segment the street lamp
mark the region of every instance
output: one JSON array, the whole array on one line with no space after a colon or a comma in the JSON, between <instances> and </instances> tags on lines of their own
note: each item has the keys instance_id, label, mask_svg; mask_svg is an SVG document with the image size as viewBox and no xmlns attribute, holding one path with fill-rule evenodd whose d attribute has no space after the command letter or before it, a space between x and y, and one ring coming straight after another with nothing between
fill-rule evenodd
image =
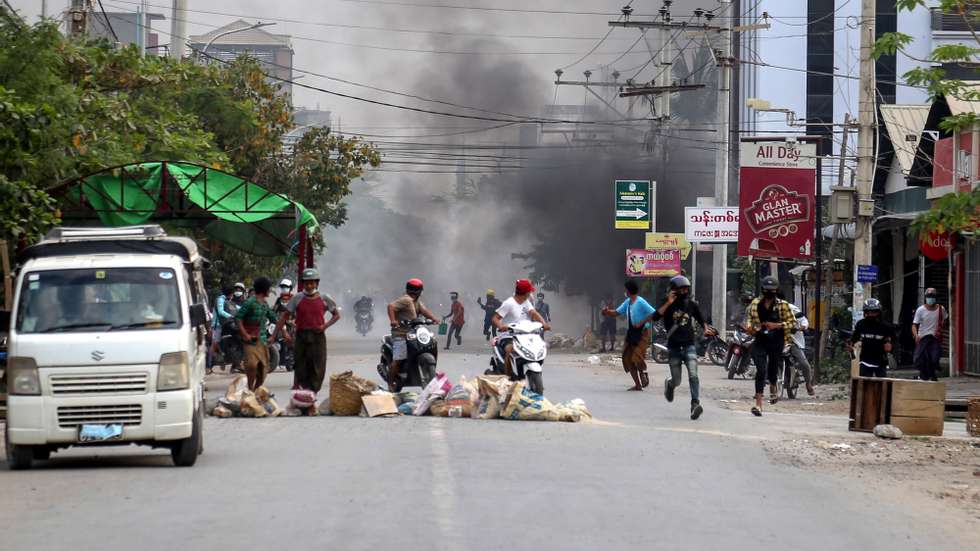
<instances>
[{"instance_id":1,"label":"street lamp","mask_svg":"<svg viewBox=\"0 0 980 551\"><path fill-rule=\"evenodd\" d=\"M218 39L231 34L275 25L277 23L265 23L259 22L247 27L243 27L229 30L218 34L208 41L201 51L201 56L206 57L208 48Z\"/></svg>"},{"instance_id":2,"label":"street lamp","mask_svg":"<svg viewBox=\"0 0 980 551\"><path fill-rule=\"evenodd\" d=\"M787 118L787 126L798 126L798 120L793 110L785 108L773 108L769 101L758 98L748 98L746 102L746 107L753 110L761 112L772 112L785 113Z\"/></svg>"}]
</instances>

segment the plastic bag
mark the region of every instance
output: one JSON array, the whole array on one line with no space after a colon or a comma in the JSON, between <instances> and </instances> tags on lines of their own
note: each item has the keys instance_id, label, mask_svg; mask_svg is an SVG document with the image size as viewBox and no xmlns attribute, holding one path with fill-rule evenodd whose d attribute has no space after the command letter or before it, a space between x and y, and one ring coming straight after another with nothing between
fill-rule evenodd
<instances>
[{"instance_id":1,"label":"plastic bag","mask_svg":"<svg viewBox=\"0 0 980 551\"><path fill-rule=\"evenodd\" d=\"M557 408L545 397L530 390L522 380L514 385L510 399L501 413L501 418L515 420L532 420L555 421L560 420L560 414Z\"/></svg>"},{"instance_id":2,"label":"plastic bag","mask_svg":"<svg viewBox=\"0 0 980 551\"><path fill-rule=\"evenodd\" d=\"M424 415L429 409L433 400L444 397L448 391L453 388L447 376L443 373L439 372L436 376L423 390L419 395L413 410L413 415L419 416Z\"/></svg>"},{"instance_id":3,"label":"plastic bag","mask_svg":"<svg viewBox=\"0 0 980 551\"><path fill-rule=\"evenodd\" d=\"M227 408L219 404L212 411L211 415L216 417L223 418L229 418L233 416L233 412Z\"/></svg>"},{"instance_id":4,"label":"plastic bag","mask_svg":"<svg viewBox=\"0 0 980 551\"><path fill-rule=\"evenodd\" d=\"M503 404L508 401L514 384L506 375L482 375L477 377L478 396L481 398L489 396L493 396L497 398L499 403Z\"/></svg>"},{"instance_id":5,"label":"plastic bag","mask_svg":"<svg viewBox=\"0 0 980 551\"><path fill-rule=\"evenodd\" d=\"M268 412L266 410L253 393L248 392L243 395L241 402L241 414L246 417L264 417L268 416Z\"/></svg>"},{"instance_id":6,"label":"plastic bag","mask_svg":"<svg viewBox=\"0 0 980 551\"><path fill-rule=\"evenodd\" d=\"M491 419L499 417L500 411L500 405L498 399L494 396L486 396L481 398L478 406L472 409L471 413L471 417L475 419Z\"/></svg>"},{"instance_id":7,"label":"plastic bag","mask_svg":"<svg viewBox=\"0 0 980 551\"><path fill-rule=\"evenodd\" d=\"M461 412L461 416L470 416L473 406L473 399L471 393L462 382L452 387L446 397L446 404L451 408L459 408Z\"/></svg>"},{"instance_id":8,"label":"plastic bag","mask_svg":"<svg viewBox=\"0 0 980 551\"><path fill-rule=\"evenodd\" d=\"M592 414L582 399L575 399L568 401L559 403L555 405L559 412L560 420L566 422L576 422L593 420Z\"/></svg>"},{"instance_id":9,"label":"plastic bag","mask_svg":"<svg viewBox=\"0 0 980 551\"><path fill-rule=\"evenodd\" d=\"M297 389L292 392L290 403L292 406L298 409L305 409L316 405L316 395L312 390L302 389Z\"/></svg>"},{"instance_id":10,"label":"plastic bag","mask_svg":"<svg viewBox=\"0 0 980 551\"><path fill-rule=\"evenodd\" d=\"M415 402L404 402L398 406L399 413L403 415L412 415L415 404Z\"/></svg>"},{"instance_id":11,"label":"plastic bag","mask_svg":"<svg viewBox=\"0 0 980 551\"><path fill-rule=\"evenodd\" d=\"M238 374L231 382L227 388L225 396L226 400L238 402L241 398L243 392L248 392L247 381L247 377L243 374Z\"/></svg>"},{"instance_id":12,"label":"plastic bag","mask_svg":"<svg viewBox=\"0 0 980 551\"><path fill-rule=\"evenodd\" d=\"M434 399L429 408L429 412L432 416L441 417L447 417L448 415L449 406L446 400L439 398Z\"/></svg>"}]
</instances>

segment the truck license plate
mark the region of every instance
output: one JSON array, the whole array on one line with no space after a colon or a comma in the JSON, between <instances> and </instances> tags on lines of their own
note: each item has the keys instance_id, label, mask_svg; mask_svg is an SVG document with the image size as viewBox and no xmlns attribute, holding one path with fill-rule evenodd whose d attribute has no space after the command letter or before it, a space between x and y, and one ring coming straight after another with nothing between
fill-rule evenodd
<instances>
[{"instance_id":1,"label":"truck license plate","mask_svg":"<svg viewBox=\"0 0 980 551\"><path fill-rule=\"evenodd\" d=\"M123 431L123 424L84 424L79 427L79 434L78 439L80 443L95 442L101 442L121 439Z\"/></svg>"}]
</instances>

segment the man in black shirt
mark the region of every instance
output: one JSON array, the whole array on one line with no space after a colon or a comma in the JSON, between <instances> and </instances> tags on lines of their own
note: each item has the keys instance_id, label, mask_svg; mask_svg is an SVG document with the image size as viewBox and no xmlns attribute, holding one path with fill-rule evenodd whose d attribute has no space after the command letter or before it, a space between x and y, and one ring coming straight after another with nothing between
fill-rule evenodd
<instances>
[{"instance_id":1,"label":"man in black shirt","mask_svg":"<svg viewBox=\"0 0 980 551\"><path fill-rule=\"evenodd\" d=\"M881 320L881 303L876 299L868 299L863 306L864 318L858 321L853 332L850 346L860 342L860 377L887 377L887 353L892 350L892 341L894 337L894 331L891 325Z\"/></svg>"},{"instance_id":2,"label":"man in black shirt","mask_svg":"<svg viewBox=\"0 0 980 551\"><path fill-rule=\"evenodd\" d=\"M694 321L701 325L705 336L713 334L713 329L706 323L698 305L690 296L691 284L687 277L679 275L670 280L671 289L664 304L646 320L640 322L641 326L650 320L655 321L662 319L667 333L667 341L670 375L665 381L664 394L669 403L673 401L675 388L680 385L682 374L682 363L687 367L691 397L691 419L696 421L704 411L699 401L699 383Z\"/></svg>"},{"instance_id":3,"label":"man in black shirt","mask_svg":"<svg viewBox=\"0 0 980 551\"><path fill-rule=\"evenodd\" d=\"M485 317L483 331L487 341L492 337L496 336L496 329L493 325L492 321L497 309L502 305L501 301L495 297L495 293L493 289L486 290L486 303L483 303L480 298L477 298L477 303L485 312Z\"/></svg>"}]
</instances>

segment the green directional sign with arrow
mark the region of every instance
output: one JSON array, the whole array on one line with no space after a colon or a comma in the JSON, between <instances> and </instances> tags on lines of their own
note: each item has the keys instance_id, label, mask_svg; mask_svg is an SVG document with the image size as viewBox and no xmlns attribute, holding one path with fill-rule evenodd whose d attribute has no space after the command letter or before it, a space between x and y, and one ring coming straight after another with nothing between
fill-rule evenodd
<instances>
[{"instance_id":1,"label":"green directional sign with arrow","mask_svg":"<svg viewBox=\"0 0 980 551\"><path fill-rule=\"evenodd\" d=\"M653 220L652 197L655 184L650 181L630 180L615 180L615 229L637 229L650 231L653 227Z\"/></svg>"}]
</instances>

